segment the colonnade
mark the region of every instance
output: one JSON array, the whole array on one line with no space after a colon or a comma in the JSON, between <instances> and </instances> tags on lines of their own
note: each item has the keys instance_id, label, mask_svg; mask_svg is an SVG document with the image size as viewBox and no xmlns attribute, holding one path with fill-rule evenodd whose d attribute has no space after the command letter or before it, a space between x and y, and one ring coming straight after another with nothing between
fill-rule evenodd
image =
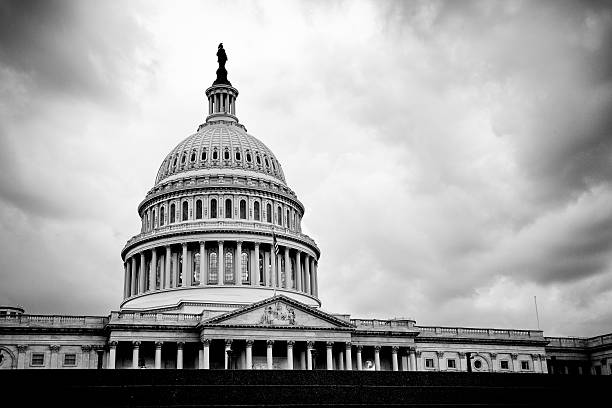
<instances>
[{"instance_id":1,"label":"colonnade","mask_svg":"<svg viewBox=\"0 0 612 408\"><path fill-rule=\"evenodd\" d=\"M124 261L124 299L137 295L158 290L182 287L235 285L246 286L261 286L281 288L298 291L317 297L318 293L317 261L315 257L305 252L285 246L280 246L277 254L272 244L253 241L209 241L188 242L157 247L134 254Z\"/></svg>"},{"instance_id":2,"label":"colonnade","mask_svg":"<svg viewBox=\"0 0 612 408\"><path fill-rule=\"evenodd\" d=\"M223 341L223 351L217 347L216 353L223 352L223 369L248 369L261 368L266 369L311 370L315 369L338 370L372 370L379 371L383 370L380 354L383 347L390 348L391 354L390 371L418 371L414 347L385 346L377 345L354 345L350 342L311 341L244 339L239 340L227 339L215 339ZM203 339L198 350L197 369L212 369L211 343L214 339ZM176 369L183 369L184 363L184 350L185 342L180 341L173 343L176 347ZM261 346L265 345L265 366L255 366L254 361L254 349L257 344ZM132 361L131 368L139 368L141 341L132 341ZM158 369L162 368L162 348L166 342L155 341L154 368ZM116 368L116 359L118 342L112 341L109 345L109 356L108 367L112 369ZM368 349L370 355L374 356L373 366L364 365L363 352ZM274 346L277 342L286 348L281 356L274 356ZM282 357L284 363L282 367L275 366L274 357ZM240 365L235 357L240 356ZM264 355L257 355L261 360Z\"/></svg>"}]
</instances>

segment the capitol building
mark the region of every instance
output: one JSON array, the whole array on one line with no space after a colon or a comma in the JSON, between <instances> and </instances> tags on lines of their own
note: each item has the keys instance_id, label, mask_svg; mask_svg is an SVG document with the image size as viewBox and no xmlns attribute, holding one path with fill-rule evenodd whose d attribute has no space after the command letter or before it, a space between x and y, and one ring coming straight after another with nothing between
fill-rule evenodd
<instances>
[{"instance_id":1,"label":"capitol building","mask_svg":"<svg viewBox=\"0 0 612 408\"><path fill-rule=\"evenodd\" d=\"M33 315L16 306L0 306L0 369L78 368L83 369L225 369L435 371L607 374L612 373L612 335L581 337L545 337L541 330L423 326L410 319L360 319L349 314L326 313L319 297L319 274L329 273L317 266L322 251L313 239L302 232L301 223L306 209L288 184L279 158L260 140L247 132L237 115L238 90L228 81L225 52L220 44L218 52L219 69L212 85L206 91L208 115L196 132L179 142L162 160L153 185L137 208L142 227L122 248L123 302L106 316L58 315Z\"/></svg>"}]
</instances>

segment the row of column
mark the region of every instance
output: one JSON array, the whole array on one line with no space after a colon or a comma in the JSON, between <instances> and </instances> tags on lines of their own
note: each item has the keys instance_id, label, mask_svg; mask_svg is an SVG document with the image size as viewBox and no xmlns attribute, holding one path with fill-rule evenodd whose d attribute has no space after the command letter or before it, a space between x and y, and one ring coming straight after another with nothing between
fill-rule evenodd
<instances>
[{"instance_id":1,"label":"row of column","mask_svg":"<svg viewBox=\"0 0 612 408\"><path fill-rule=\"evenodd\" d=\"M344 351L340 352L338 360L337 370L352 370L353 365L352 349L353 345L347 341L344 345ZM314 370L315 341L307 341L305 352L301 360L301 369ZM407 347L402 355L402 371L417 371L417 366L414 348ZM199 369L210 369L210 349L211 339L203 339L199 357ZM253 350L254 340L246 340L244 369L253 369ZM294 370L294 352L295 340L282 340L286 342L287 369ZM334 342L326 342L326 370L334 370L333 350ZM109 345L109 354L108 369L114 369L116 365L116 351L118 343L113 340ZM266 340L266 360L268 369L273 369L273 350L274 340ZM399 359L400 347L391 345L391 355L392 371L399 371ZM132 341L132 368L138 368L139 356L141 341ZM224 368L229 370L233 339L225 339ZM155 341L155 352L154 369L160 369L162 364L161 357L163 342ZM184 342L177 342L176 369L183 369L183 354ZM364 370L362 355L363 345L356 345L356 370ZM374 370L381 371L380 354L381 346L368 346L374 348Z\"/></svg>"},{"instance_id":2,"label":"row of column","mask_svg":"<svg viewBox=\"0 0 612 408\"><path fill-rule=\"evenodd\" d=\"M235 97L227 92L219 92L211 94L208 98L209 102L209 115L215 113L229 113L235 116Z\"/></svg>"},{"instance_id":3,"label":"row of column","mask_svg":"<svg viewBox=\"0 0 612 408\"><path fill-rule=\"evenodd\" d=\"M307 253L287 247L280 247L279 254L275 253L273 245L267 243L253 242L246 244L241 241L235 241L232 246L232 270L228 272L226 268L226 241L204 241L199 241L199 251L188 243L181 243L182 261L179 261L179 252L173 250L172 245L166 245L160 254L159 247L132 255L124 262L124 299L140 294L168 288L214 285L239 285L264 286L291 289L317 297L318 291L317 260ZM243 276L243 252L247 252L247 280ZM199 257L199 265L195 265L200 270L194 270L194 259L197 253ZM214 253L217 262L210 262ZM211 249L210 242L217 244Z\"/></svg>"}]
</instances>

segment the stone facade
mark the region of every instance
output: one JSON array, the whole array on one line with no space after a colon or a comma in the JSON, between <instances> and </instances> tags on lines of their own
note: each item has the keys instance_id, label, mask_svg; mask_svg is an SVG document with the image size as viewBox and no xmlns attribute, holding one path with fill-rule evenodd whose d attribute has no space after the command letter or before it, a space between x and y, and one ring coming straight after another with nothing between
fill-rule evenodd
<instances>
[{"instance_id":1,"label":"stone facade","mask_svg":"<svg viewBox=\"0 0 612 408\"><path fill-rule=\"evenodd\" d=\"M235 114L238 91L228 83L216 83L206 90L209 110L207 120L163 159L153 187L137 207L142 223L141 231L127 242L121 253L124 264L123 303L108 316L73 316L29 315L19 308L0 308L0 368L17 369L59 368L280 369L374 370L379 371L464 371L545 373L562 358L580 360L585 373L610 374L610 335L600 344L591 339L576 341L566 348L565 340L546 339L541 331L475 328L417 326L413 319L375 320L351 319L349 315L333 315L320 310L318 275L319 249L314 240L301 232L301 221L306 209L287 185L280 162L263 143L248 133Z\"/></svg>"}]
</instances>

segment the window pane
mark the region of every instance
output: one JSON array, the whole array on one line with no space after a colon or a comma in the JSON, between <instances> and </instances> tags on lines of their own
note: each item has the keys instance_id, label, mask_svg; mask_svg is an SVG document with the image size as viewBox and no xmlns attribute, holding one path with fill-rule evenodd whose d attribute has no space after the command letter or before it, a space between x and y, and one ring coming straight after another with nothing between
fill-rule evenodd
<instances>
[{"instance_id":1,"label":"window pane","mask_svg":"<svg viewBox=\"0 0 612 408\"><path fill-rule=\"evenodd\" d=\"M242 280L245 284L246 283L250 281L249 268L249 257L247 252L242 252L241 261L241 270Z\"/></svg>"},{"instance_id":2,"label":"window pane","mask_svg":"<svg viewBox=\"0 0 612 408\"><path fill-rule=\"evenodd\" d=\"M231 199L226 199L225 204L225 218L232 218L232 203Z\"/></svg>"},{"instance_id":3,"label":"window pane","mask_svg":"<svg viewBox=\"0 0 612 408\"><path fill-rule=\"evenodd\" d=\"M233 255L230 249L225 254L225 262L224 269L225 267L224 282L227 283L232 283L234 280L234 274Z\"/></svg>"},{"instance_id":4,"label":"window pane","mask_svg":"<svg viewBox=\"0 0 612 408\"><path fill-rule=\"evenodd\" d=\"M202 219L202 202L201 200L197 200L196 203L196 219Z\"/></svg>"},{"instance_id":5,"label":"window pane","mask_svg":"<svg viewBox=\"0 0 612 408\"><path fill-rule=\"evenodd\" d=\"M245 200L241 200L240 203L240 218L242 219L246 219L246 202Z\"/></svg>"},{"instance_id":6,"label":"window pane","mask_svg":"<svg viewBox=\"0 0 612 408\"><path fill-rule=\"evenodd\" d=\"M185 200L182 205L182 219L183 221L187 221L188 217L188 204Z\"/></svg>"},{"instance_id":7,"label":"window pane","mask_svg":"<svg viewBox=\"0 0 612 408\"><path fill-rule=\"evenodd\" d=\"M260 221L260 206L259 202L255 202L254 205L254 219L258 221Z\"/></svg>"},{"instance_id":8,"label":"window pane","mask_svg":"<svg viewBox=\"0 0 612 408\"><path fill-rule=\"evenodd\" d=\"M209 256L209 282L210 284L214 284L218 283L218 264L217 253L215 252L211 252Z\"/></svg>"},{"instance_id":9,"label":"window pane","mask_svg":"<svg viewBox=\"0 0 612 408\"><path fill-rule=\"evenodd\" d=\"M211 218L217 218L217 200L212 198L211 203L210 209L211 213Z\"/></svg>"}]
</instances>

